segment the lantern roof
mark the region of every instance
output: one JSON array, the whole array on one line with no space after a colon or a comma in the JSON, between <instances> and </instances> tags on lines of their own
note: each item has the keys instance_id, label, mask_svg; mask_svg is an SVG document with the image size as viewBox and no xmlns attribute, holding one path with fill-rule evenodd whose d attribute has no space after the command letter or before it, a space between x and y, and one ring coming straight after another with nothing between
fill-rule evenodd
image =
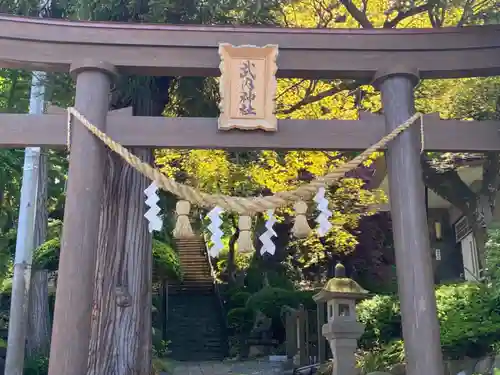
<instances>
[{"instance_id":1,"label":"lantern roof","mask_svg":"<svg viewBox=\"0 0 500 375\"><path fill-rule=\"evenodd\" d=\"M335 276L329 280L319 292L312 297L317 302L325 301L337 298L359 300L365 298L369 292L360 286L357 282L350 278L346 277L345 268L341 263L338 263L335 268Z\"/></svg>"}]
</instances>

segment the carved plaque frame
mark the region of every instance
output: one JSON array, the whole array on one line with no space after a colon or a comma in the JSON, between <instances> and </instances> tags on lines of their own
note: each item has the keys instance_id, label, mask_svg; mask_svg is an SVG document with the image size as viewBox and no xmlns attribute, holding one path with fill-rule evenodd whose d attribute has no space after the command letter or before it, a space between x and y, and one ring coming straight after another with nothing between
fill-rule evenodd
<instances>
[{"instance_id":1,"label":"carved plaque frame","mask_svg":"<svg viewBox=\"0 0 500 375\"><path fill-rule=\"evenodd\" d=\"M220 66L221 75L219 85L220 97L218 126L219 130L228 130L232 129L251 130L277 131L277 119L275 113L275 105L277 82L276 78L278 49L278 45L268 45L261 47L248 45L236 46L226 43L219 44Z\"/></svg>"}]
</instances>

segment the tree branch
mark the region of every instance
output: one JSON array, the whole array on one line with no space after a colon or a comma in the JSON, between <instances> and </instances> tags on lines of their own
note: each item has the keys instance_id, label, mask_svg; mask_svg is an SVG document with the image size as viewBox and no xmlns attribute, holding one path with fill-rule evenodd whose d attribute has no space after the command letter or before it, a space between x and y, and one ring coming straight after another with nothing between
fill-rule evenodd
<instances>
[{"instance_id":1,"label":"tree branch","mask_svg":"<svg viewBox=\"0 0 500 375\"><path fill-rule=\"evenodd\" d=\"M482 182L480 191L480 195L486 197L492 213L495 206L495 201L497 193L500 187L500 155L497 153L490 152L486 154L486 159L483 165L483 169Z\"/></svg>"},{"instance_id":2,"label":"tree branch","mask_svg":"<svg viewBox=\"0 0 500 375\"><path fill-rule=\"evenodd\" d=\"M398 13L394 18L390 20L388 19L384 22L383 27L384 28L393 28L397 26L399 22L400 22L407 18L411 17L429 10L431 6L430 2L417 7L409 9L410 10L404 11L398 11Z\"/></svg>"},{"instance_id":3,"label":"tree branch","mask_svg":"<svg viewBox=\"0 0 500 375\"><path fill-rule=\"evenodd\" d=\"M432 190L438 195L458 208L465 214L469 215L475 211L477 202L476 201L476 195L460 177L456 170L437 171L430 163L428 159L423 155L421 162L423 170L423 176L426 186Z\"/></svg>"},{"instance_id":4,"label":"tree branch","mask_svg":"<svg viewBox=\"0 0 500 375\"><path fill-rule=\"evenodd\" d=\"M469 17L473 7L475 0L467 0L464 6L464 9L460 19L457 24L456 26L459 27L463 27L468 18Z\"/></svg>"},{"instance_id":5,"label":"tree branch","mask_svg":"<svg viewBox=\"0 0 500 375\"><path fill-rule=\"evenodd\" d=\"M325 98L339 93L348 90L352 91L360 87L362 84L355 81L353 82L349 82L347 83L343 82L338 86L330 88L332 89L325 90L317 94L305 96L303 99L289 107L289 108L277 111L279 114L283 114L285 115L290 114L299 109L305 106L316 102L321 100Z\"/></svg>"},{"instance_id":6,"label":"tree branch","mask_svg":"<svg viewBox=\"0 0 500 375\"><path fill-rule=\"evenodd\" d=\"M364 28L368 29L372 29L374 28L373 24L369 21L365 13L364 13L355 6L351 0L340 0L340 1L344 6L350 15Z\"/></svg>"}]
</instances>

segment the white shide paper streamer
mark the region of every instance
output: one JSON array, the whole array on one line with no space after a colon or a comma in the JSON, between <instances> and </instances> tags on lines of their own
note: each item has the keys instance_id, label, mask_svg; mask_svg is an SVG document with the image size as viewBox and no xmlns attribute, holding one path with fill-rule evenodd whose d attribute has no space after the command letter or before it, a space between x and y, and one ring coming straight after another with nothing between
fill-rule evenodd
<instances>
[{"instance_id":1,"label":"white shide paper streamer","mask_svg":"<svg viewBox=\"0 0 500 375\"><path fill-rule=\"evenodd\" d=\"M159 214L161 210L157 204L160 199L157 193L158 188L155 182L152 182L147 189L144 190L144 193L147 197L145 204L149 207L148 211L143 215L148 221L148 229L151 234L154 231L161 231L163 222Z\"/></svg>"},{"instance_id":2,"label":"white shide paper streamer","mask_svg":"<svg viewBox=\"0 0 500 375\"><path fill-rule=\"evenodd\" d=\"M223 248L222 240L223 232L220 228L223 222L220 216L223 212L223 209L217 206L216 206L206 215L211 221L207 228L210 231L211 235L210 239L212 243L212 245L209 250L209 255L212 257L217 257Z\"/></svg>"},{"instance_id":3,"label":"white shide paper streamer","mask_svg":"<svg viewBox=\"0 0 500 375\"><path fill-rule=\"evenodd\" d=\"M315 220L318 223L317 232L320 237L324 237L332 227L332 225L328 219L332 216L332 212L328 208L329 201L325 197L325 188L321 186L318 191L313 200L317 203L317 208L320 213Z\"/></svg>"}]
</instances>

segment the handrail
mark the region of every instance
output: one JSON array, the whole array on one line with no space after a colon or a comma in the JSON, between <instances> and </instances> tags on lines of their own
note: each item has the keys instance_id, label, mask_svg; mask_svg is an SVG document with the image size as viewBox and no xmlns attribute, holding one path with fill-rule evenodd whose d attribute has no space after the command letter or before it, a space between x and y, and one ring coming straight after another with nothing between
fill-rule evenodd
<instances>
[{"instance_id":1,"label":"handrail","mask_svg":"<svg viewBox=\"0 0 500 375\"><path fill-rule=\"evenodd\" d=\"M228 328L227 326L226 311L224 303L222 299L219 287L217 281L215 270L209 253L209 249L207 243L207 239L205 233L202 228L202 237L204 242L205 248L205 255L208 261L212 278L214 289L217 299L219 303L220 311L220 317L224 334L227 335ZM224 349L226 355L228 352L227 342ZM200 219L203 220L203 218L200 214Z\"/></svg>"}]
</instances>

